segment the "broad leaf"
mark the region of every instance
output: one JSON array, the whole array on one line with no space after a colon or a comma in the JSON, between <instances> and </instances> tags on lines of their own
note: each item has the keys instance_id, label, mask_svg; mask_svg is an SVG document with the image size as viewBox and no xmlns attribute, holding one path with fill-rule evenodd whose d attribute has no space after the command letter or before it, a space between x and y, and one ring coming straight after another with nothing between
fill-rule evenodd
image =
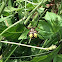
<instances>
[{"instance_id":1,"label":"broad leaf","mask_svg":"<svg viewBox=\"0 0 62 62\"><path fill-rule=\"evenodd\" d=\"M51 22L51 20L55 21L56 19L57 17L59 21L61 20L60 16L55 14L56 13L48 12L47 12L44 18L47 20Z\"/></svg>"},{"instance_id":2,"label":"broad leaf","mask_svg":"<svg viewBox=\"0 0 62 62\"><path fill-rule=\"evenodd\" d=\"M4 11L9 12L18 11L23 9L20 8L16 8L9 6L7 7L6 7Z\"/></svg>"},{"instance_id":3,"label":"broad leaf","mask_svg":"<svg viewBox=\"0 0 62 62\"><path fill-rule=\"evenodd\" d=\"M27 37L29 30L27 28L21 35L18 39L19 40L23 39L27 39Z\"/></svg>"},{"instance_id":4,"label":"broad leaf","mask_svg":"<svg viewBox=\"0 0 62 62\"><path fill-rule=\"evenodd\" d=\"M60 46L56 48L57 49L50 53L50 54L38 57L34 57L32 61L31 59L31 62L51 62L54 57L59 51L61 48L61 46Z\"/></svg>"},{"instance_id":5,"label":"broad leaf","mask_svg":"<svg viewBox=\"0 0 62 62\"><path fill-rule=\"evenodd\" d=\"M24 28L24 25L20 24L17 24L17 25L11 28L2 35L8 40L11 41L17 41L18 39L18 38L24 30L25 26Z\"/></svg>"},{"instance_id":6,"label":"broad leaf","mask_svg":"<svg viewBox=\"0 0 62 62\"><path fill-rule=\"evenodd\" d=\"M9 15L9 16L2 18L0 18L0 22L4 21L13 16L14 15Z\"/></svg>"},{"instance_id":7,"label":"broad leaf","mask_svg":"<svg viewBox=\"0 0 62 62\"><path fill-rule=\"evenodd\" d=\"M42 14L45 8L40 7L38 10L38 13L41 14Z\"/></svg>"}]
</instances>

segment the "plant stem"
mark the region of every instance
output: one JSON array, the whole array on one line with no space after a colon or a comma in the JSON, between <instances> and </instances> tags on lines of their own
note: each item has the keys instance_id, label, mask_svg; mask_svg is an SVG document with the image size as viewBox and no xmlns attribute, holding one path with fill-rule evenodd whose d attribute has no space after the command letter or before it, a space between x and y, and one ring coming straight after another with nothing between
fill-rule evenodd
<instances>
[{"instance_id":1,"label":"plant stem","mask_svg":"<svg viewBox=\"0 0 62 62\"><path fill-rule=\"evenodd\" d=\"M10 26L1 33L0 36L4 34L7 30L19 23L26 18L24 16L22 19Z\"/></svg>"},{"instance_id":2,"label":"plant stem","mask_svg":"<svg viewBox=\"0 0 62 62\"><path fill-rule=\"evenodd\" d=\"M38 12L34 17L32 21L36 21L35 20L38 16ZM31 22L28 26L29 28L31 26Z\"/></svg>"},{"instance_id":3,"label":"plant stem","mask_svg":"<svg viewBox=\"0 0 62 62\"><path fill-rule=\"evenodd\" d=\"M6 60L3 62L7 62L7 61L9 58L17 48L19 46L15 46L15 47L12 51L8 56ZM23 41L23 39L19 42L19 43Z\"/></svg>"},{"instance_id":4,"label":"plant stem","mask_svg":"<svg viewBox=\"0 0 62 62\"><path fill-rule=\"evenodd\" d=\"M29 45L18 43L5 41L1 41L2 43L6 43L18 45L21 46L19 45L23 46L35 48L45 50L51 50L56 48L56 45L53 45L47 48L38 47ZM54 48L53 49L53 47L54 47Z\"/></svg>"},{"instance_id":5,"label":"plant stem","mask_svg":"<svg viewBox=\"0 0 62 62\"><path fill-rule=\"evenodd\" d=\"M26 0L25 1L25 17L26 15Z\"/></svg>"},{"instance_id":6,"label":"plant stem","mask_svg":"<svg viewBox=\"0 0 62 62\"><path fill-rule=\"evenodd\" d=\"M28 24L27 23L32 15L35 11L41 4L41 3L45 1L43 0L31 11L30 16L28 16L27 20L26 17L23 17L22 19L10 26L1 33L0 36L4 34L7 30L19 23L23 20L26 19L26 22L25 20L24 24Z\"/></svg>"},{"instance_id":7,"label":"plant stem","mask_svg":"<svg viewBox=\"0 0 62 62\"><path fill-rule=\"evenodd\" d=\"M24 24L28 24L27 23L32 15L35 11L41 4L43 1L43 0L31 11L30 16L28 16L28 17L24 23Z\"/></svg>"},{"instance_id":8,"label":"plant stem","mask_svg":"<svg viewBox=\"0 0 62 62\"><path fill-rule=\"evenodd\" d=\"M3 1L0 9L0 15L1 15L4 9L6 4L7 4L9 0L4 1L6 2Z\"/></svg>"},{"instance_id":9,"label":"plant stem","mask_svg":"<svg viewBox=\"0 0 62 62\"><path fill-rule=\"evenodd\" d=\"M6 62L15 50L18 46L17 45L14 49L4 62Z\"/></svg>"},{"instance_id":10,"label":"plant stem","mask_svg":"<svg viewBox=\"0 0 62 62\"><path fill-rule=\"evenodd\" d=\"M34 5L38 5L38 3L34 3L27 0L27 2Z\"/></svg>"}]
</instances>

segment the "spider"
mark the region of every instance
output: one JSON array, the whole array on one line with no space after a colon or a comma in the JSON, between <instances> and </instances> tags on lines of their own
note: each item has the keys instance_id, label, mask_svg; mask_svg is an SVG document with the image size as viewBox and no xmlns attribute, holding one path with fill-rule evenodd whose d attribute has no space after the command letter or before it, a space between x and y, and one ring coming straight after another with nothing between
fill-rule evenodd
<instances>
[{"instance_id":1,"label":"spider","mask_svg":"<svg viewBox=\"0 0 62 62\"><path fill-rule=\"evenodd\" d=\"M27 29L31 29L30 30L28 33L28 35L31 39L36 38L37 38L37 33L39 33L35 30L36 26L35 28L33 27L30 28L25 25L24 25Z\"/></svg>"},{"instance_id":2,"label":"spider","mask_svg":"<svg viewBox=\"0 0 62 62\"><path fill-rule=\"evenodd\" d=\"M30 29L30 32L29 30L28 35L30 38L31 39L37 38L39 36L36 34L39 34L38 31L35 30L35 28L37 28L39 21L39 14L38 17L38 21L35 22L37 22L36 27L33 27L31 24L32 27L31 28L27 27L24 23L24 26L28 29ZM44 38L42 35L41 36Z\"/></svg>"},{"instance_id":3,"label":"spider","mask_svg":"<svg viewBox=\"0 0 62 62\"><path fill-rule=\"evenodd\" d=\"M30 39L30 42L32 38L33 39L39 37L40 39L42 39L40 38L45 39L43 35L40 33L39 32L39 31L42 32L39 30L36 30L37 27L39 29L38 24L39 24L39 20L47 11L46 9L45 9L42 15L42 16L39 14L37 10L36 14L34 13L35 14L34 17L37 13L38 13L37 19L38 17L37 21L34 22L32 21L34 24L34 25L32 23L30 27L27 27L29 26L23 23L24 26L28 29L30 29L30 31L25 34L28 35ZM35 25L35 27L33 26ZM43 20L44 20L44 19L43 18ZM28 24L28 23L27 22L27 24ZM36 23L37 24L35 24L35 23Z\"/></svg>"},{"instance_id":4,"label":"spider","mask_svg":"<svg viewBox=\"0 0 62 62\"><path fill-rule=\"evenodd\" d=\"M42 35L38 33L39 32L35 30L36 27L37 29L38 23L34 29L34 27L28 28L26 28L31 30L28 32L29 39L30 37L28 44L30 44L31 40L37 38L38 36L38 34L42 36L43 39L44 38L45 39Z\"/></svg>"},{"instance_id":5,"label":"spider","mask_svg":"<svg viewBox=\"0 0 62 62\"><path fill-rule=\"evenodd\" d=\"M23 23L26 28L31 30L29 31L28 35L31 39L36 38L37 38L37 31L34 29L38 26L38 22L35 28L31 25L33 27L30 28L28 27ZM39 21L40 20L36 21L39 22Z\"/></svg>"},{"instance_id":6,"label":"spider","mask_svg":"<svg viewBox=\"0 0 62 62\"><path fill-rule=\"evenodd\" d=\"M30 38L34 38L32 37L37 38L37 30L36 32L35 28L31 28L28 34Z\"/></svg>"}]
</instances>

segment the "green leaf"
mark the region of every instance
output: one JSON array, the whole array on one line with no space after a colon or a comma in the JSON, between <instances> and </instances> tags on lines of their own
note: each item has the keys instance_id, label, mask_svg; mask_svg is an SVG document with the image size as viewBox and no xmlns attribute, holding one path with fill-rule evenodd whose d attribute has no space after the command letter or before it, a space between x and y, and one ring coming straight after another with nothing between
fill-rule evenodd
<instances>
[{"instance_id":1,"label":"green leaf","mask_svg":"<svg viewBox=\"0 0 62 62\"><path fill-rule=\"evenodd\" d=\"M48 23L43 20L40 20L37 28L36 29L38 32L40 35L37 36L39 36L39 39L41 34L41 39L42 37L42 35L45 39L49 39L52 35L53 34L54 34L52 31L52 26Z\"/></svg>"},{"instance_id":2,"label":"green leaf","mask_svg":"<svg viewBox=\"0 0 62 62\"><path fill-rule=\"evenodd\" d=\"M22 2L24 0L15 0L18 2Z\"/></svg>"},{"instance_id":3,"label":"green leaf","mask_svg":"<svg viewBox=\"0 0 62 62\"><path fill-rule=\"evenodd\" d=\"M15 25L15 26L11 28L2 35L8 40L11 41L17 41L19 36L20 36L24 29L25 28L24 25L20 24L19 24Z\"/></svg>"},{"instance_id":4,"label":"green leaf","mask_svg":"<svg viewBox=\"0 0 62 62\"><path fill-rule=\"evenodd\" d=\"M37 3L39 1L37 0L33 0L34 3Z\"/></svg>"},{"instance_id":5,"label":"green leaf","mask_svg":"<svg viewBox=\"0 0 62 62\"><path fill-rule=\"evenodd\" d=\"M60 27L61 17L60 16L55 14L56 13L48 12L47 12L44 18L47 20L47 24L49 24L53 33L58 32Z\"/></svg>"},{"instance_id":6,"label":"green leaf","mask_svg":"<svg viewBox=\"0 0 62 62\"><path fill-rule=\"evenodd\" d=\"M13 16L14 15L9 15L9 16L1 18L0 17L0 22L4 21Z\"/></svg>"},{"instance_id":7,"label":"green leaf","mask_svg":"<svg viewBox=\"0 0 62 62\"><path fill-rule=\"evenodd\" d=\"M54 44L60 40L60 36L59 31L58 33L54 33L51 37L51 38L45 41L43 45L43 47L48 47L52 44Z\"/></svg>"},{"instance_id":8,"label":"green leaf","mask_svg":"<svg viewBox=\"0 0 62 62\"><path fill-rule=\"evenodd\" d=\"M23 39L27 39L27 37L29 30L27 28L21 35L18 39L19 40Z\"/></svg>"},{"instance_id":9,"label":"green leaf","mask_svg":"<svg viewBox=\"0 0 62 62\"><path fill-rule=\"evenodd\" d=\"M6 25L7 26L13 25L12 24L12 18L8 18L4 21Z\"/></svg>"},{"instance_id":10,"label":"green leaf","mask_svg":"<svg viewBox=\"0 0 62 62\"><path fill-rule=\"evenodd\" d=\"M43 36L39 34L36 35L41 39L45 39L44 36Z\"/></svg>"},{"instance_id":11,"label":"green leaf","mask_svg":"<svg viewBox=\"0 0 62 62\"><path fill-rule=\"evenodd\" d=\"M57 17L59 21L61 20L60 16L56 14L51 12L47 12L44 18L50 22L51 22L51 20L55 21L56 19Z\"/></svg>"},{"instance_id":12,"label":"green leaf","mask_svg":"<svg viewBox=\"0 0 62 62\"><path fill-rule=\"evenodd\" d=\"M7 28L3 23L0 23L0 33Z\"/></svg>"},{"instance_id":13,"label":"green leaf","mask_svg":"<svg viewBox=\"0 0 62 62\"><path fill-rule=\"evenodd\" d=\"M39 15L40 14L43 13L43 12L45 8L40 7L38 10Z\"/></svg>"},{"instance_id":14,"label":"green leaf","mask_svg":"<svg viewBox=\"0 0 62 62\"><path fill-rule=\"evenodd\" d=\"M9 12L18 11L23 9L20 8L16 8L9 6L7 7L6 7L4 11Z\"/></svg>"},{"instance_id":15,"label":"green leaf","mask_svg":"<svg viewBox=\"0 0 62 62\"><path fill-rule=\"evenodd\" d=\"M38 25L39 29L50 32L52 28L52 27L49 23L43 20L39 20L39 21Z\"/></svg>"},{"instance_id":16,"label":"green leaf","mask_svg":"<svg viewBox=\"0 0 62 62\"><path fill-rule=\"evenodd\" d=\"M40 60L45 60L47 57L47 55L43 55L45 56L36 57L30 62L43 62Z\"/></svg>"},{"instance_id":17,"label":"green leaf","mask_svg":"<svg viewBox=\"0 0 62 62\"><path fill-rule=\"evenodd\" d=\"M57 62L57 55L55 55L53 59L53 62Z\"/></svg>"},{"instance_id":18,"label":"green leaf","mask_svg":"<svg viewBox=\"0 0 62 62\"><path fill-rule=\"evenodd\" d=\"M62 54L55 55L58 56L56 58L56 62L62 62Z\"/></svg>"},{"instance_id":19,"label":"green leaf","mask_svg":"<svg viewBox=\"0 0 62 62\"><path fill-rule=\"evenodd\" d=\"M34 27L36 27L37 23L37 21L31 21L31 25Z\"/></svg>"},{"instance_id":20,"label":"green leaf","mask_svg":"<svg viewBox=\"0 0 62 62\"><path fill-rule=\"evenodd\" d=\"M32 62L51 62L55 55L57 55L57 54L61 48L61 45L57 47L56 50L55 50L52 52L50 54L38 57L34 57L31 61Z\"/></svg>"},{"instance_id":21,"label":"green leaf","mask_svg":"<svg viewBox=\"0 0 62 62\"><path fill-rule=\"evenodd\" d=\"M29 3L25 6L27 7L27 11L32 11L30 10L34 9L34 6L31 4Z\"/></svg>"},{"instance_id":22,"label":"green leaf","mask_svg":"<svg viewBox=\"0 0 62 62\"><path fill-rule=\"evenodd\" d=\"M40 29L36 29L38 28L35 29L38 31L38 37L41 39L48 39L54 34L52 32L44 31Z\"/></svg>"}]
</instances>

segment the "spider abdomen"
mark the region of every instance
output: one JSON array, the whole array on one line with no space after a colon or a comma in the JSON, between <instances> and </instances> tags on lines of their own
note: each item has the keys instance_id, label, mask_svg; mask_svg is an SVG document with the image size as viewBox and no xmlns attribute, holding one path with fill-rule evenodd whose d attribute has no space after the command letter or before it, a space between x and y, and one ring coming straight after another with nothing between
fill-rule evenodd
<instances>
[{"instance_id":1,"label":"spider abdomen","mask_svg":"<svg viewBox=\"0 0 62 62\"><path fill-rule=\"evenodd\" d=\"M37 38L37 31L33 28L32 27L29 33L29 37L31 38L35 37L33 38Z\"/></svg>"}]
</instances>

